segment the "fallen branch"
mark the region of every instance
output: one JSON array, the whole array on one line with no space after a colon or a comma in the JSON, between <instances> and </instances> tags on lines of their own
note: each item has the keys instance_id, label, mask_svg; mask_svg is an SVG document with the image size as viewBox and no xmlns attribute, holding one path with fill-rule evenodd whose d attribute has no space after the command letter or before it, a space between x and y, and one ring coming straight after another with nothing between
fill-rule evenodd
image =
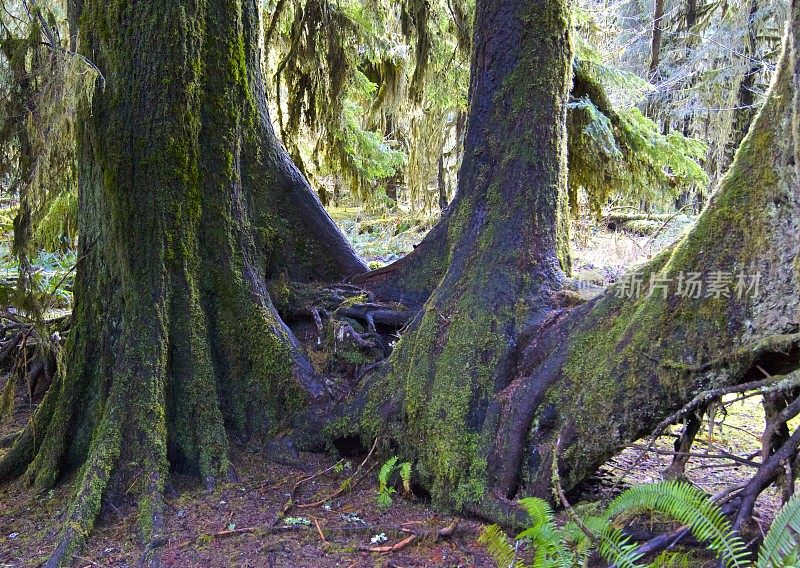
<instances>
[{"instance_id":1,"label":"fallen branch","mask_svg":"<svg viewBox=\"0 0 800 568\"><path fill-rule=\"evenodd\" d=\"M378 444L378 438L376 438L368 454L358 467L355 473L341 484L338 490L324 498L314 502L302 504L298 504L297 507L301 509L310 508L320 506L329 501L337 497L360 482L363 477L373 469L374 465L369 468L362 477L358 477L365 464L366 464L373 454Z\"/></svg>"},{"instance_id":2,"label":"fallen branch","mask_svg":"<svg viewBox=\"0 0 800 568\"><path fill-rule=\"evenodd\" d=\"M305 527L279 525L270 527L249 527L225 530L209 534L202 534L192 539L188 539L168 548L182 549L202 539L206 539L225 538L235 536L240 534L259 533L279 533L305 530Z\"/></svg>"},{"instance_id":3,"label":"fallen branch","mask_svg":"<svg viewBox=\"0 0 800 568\"><path fill-rule=\"evenodd\" d=\"M641 450L646 453L648 452L660 455L673 456L682 456L695 457L709 459L730 460L742 465L755 468L761 467L760 463L732 454L725 452L717 454L704 454L696 452L679 452L635 444L631 444L630 448Z\"/></svg>"},{"instance_id":4,"label":"fallen branch","mask_svg":"<svg viewBox=\"0 0 800 568\"><path fill-rule=\"evenodd\" d=\"M405 548L416 540L417 536L413 534L393 545L386 546L366 547L361 547L360 550L374 553L389 554L401 550Z\"/></svg>"},{"instance_id":5,"label":"fallen branch","mask_svg":"<svg viewBox=\"0 0 800 568\"><path fill-rule=\"evenodd\" d=\"M448 526L435 531L419 534L415 532L393 545L389 545L368 547L362 547L359 549L366 552L377 553L387 555L401 550L407 547L414 542L418 540L422 540L432 538L436 541L443 539L449 538L455 534L458 526L458 519L454 519Z\"/></svg>"},{"instance_id":6,"label":"fallen branch","mask_svg":"<svg viewBox=\"0 0 800 568\"><path fill-rule=\"evenodd\" d=\"M328 542L325 537L323 532L320 526L319 520L315 517L312 517L313 522L322 541L325 546L327 546Z\"/></svg>"}]
</instances>

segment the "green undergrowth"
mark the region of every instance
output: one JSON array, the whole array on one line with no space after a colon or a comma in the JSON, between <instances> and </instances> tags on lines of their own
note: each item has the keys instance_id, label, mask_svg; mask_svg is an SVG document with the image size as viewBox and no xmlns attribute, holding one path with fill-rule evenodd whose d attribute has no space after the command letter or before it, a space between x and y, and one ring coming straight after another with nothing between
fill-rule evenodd
<instances>
[{"instance_id":1,"label":"green undergrowth","mask_svg":"<svg viewBox=\"0 0 800 568\"><path fill-rule=\"evenodd\" d=\"M74 280L74 267L77 261L77 253L71 249L65 252L50 252L40 249L37 254L30 259L34 294L43 298L49 310L56 313L46 314L51 316L60 311L70 309L72 305L72 288ZM15 288L19 274L19 261L11 251L9 241L2 241L0 245L0 285L11 294Z\"/></svg>"},{"instance_id":2,"label":"green undergrowth","mask_svg":"<svg viewBox=\"0 0 800 568\"><path fill-rule=\"evenodd\" d=\"M358 254L368 262L371 268L377 268L393 261L412 251L438 219L434 216L423 216L398 210L372 213L367 210L355 207L328 208L329 213L352 244Z\"/></svg>"}]
</instances>

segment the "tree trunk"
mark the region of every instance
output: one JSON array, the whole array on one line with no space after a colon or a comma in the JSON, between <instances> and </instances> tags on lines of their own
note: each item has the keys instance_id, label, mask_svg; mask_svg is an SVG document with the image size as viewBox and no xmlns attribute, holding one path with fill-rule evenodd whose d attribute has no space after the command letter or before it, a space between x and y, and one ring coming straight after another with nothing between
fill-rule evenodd
<instances>
[{"instance_id":1,"label":"tree trunk","mask_svg":"<svg viewBox=\"0 0 800 568\"><path fill-rule=\"evenodd\" d=\"M739 84L731 131L731 137L726 148L726 159L731 160L737 148L748 131L757 111L755 107L755 82L761 67L760 60L757 56L757 41L756 18L758 10L758 0L751 0L749 3L747 25L746 43L742 47L742 53L745 58L744 63L746 70Z\"/></svg>"},{"instance_id":2,"label":"tree trunk","mask_svg":"<svg viewBox=\"0 0 800 568\"><path fill-rule=\"evenodd\" d=\"M279 318L267 291L267 280L283 275L293 280L337 280L366 270L277 141L269 121L260 66L258 9L255 0L219 0L205 3L165 1L137 3L85 0L80 18L80 46L106 76L105 90L98 90L80 125L79 259L75 287L76 304L69 339L66 372L57 378L20 439L0 463L0 479L24 473L38 489L49 487L66 472L81 465L76 494L59 545L48 566L66 562L92 526L104 498L138 500L139 520L145 541L157 540L161 526L160 493L170 468L202 476L209 483L230 473L226 428L238 438L279 428L295 410L323 393L323 386L290 331Z\"/></svg>"},{"instance_id":3,"label":"tree trunk","mask_svg":"<svg viewBox=\"0 0 800 568\"><path fill-rule=\"evenodd\" d=\"M558 186L566 177L565 159L566 142L561 140L561 115L566 116L566 99L571 83L569 65L571 54L560 2L554 7L543 8L542 1L532 4L547 13L542 22L511 0L489 8L476 7L469 101L464 155L459 174L456 194L442 218L411 254L388 266L350 280L371 290L380 298L419 308L427 301L448 272L455 273L454 264L465 262L511 262L493 258L493 252L523 250L527 253L515 261L517 268L534 265L551 272L545 279L562 278L558 267L569 274L571 268L567 190ZM502 230L494 233L493 219L486 219L486 215L504 217L497 224ZM537 44L545 41L553 53L543 53ZM498 52L505 49L521 58L517 61ZM546 239L546 249L533 243L540 238ZM543 184L553 184L549 191L538 191ZM519 206L517 210L501 211L500 204L512 208ZM514 30L504 30L503 26L514 22ZM492 226L489 234L484 233L485 226ZM531 30L519 29L529 23ZM549 266L554 257L557 266ZM483 236L484 243L475 242Z\"/></svg>"},{"instance_id":4,"label":"tree trunk","mask_svg":"<svg viewBox=\"0 0 800 568\"><path fill-rule=\"evenodd\" d=\"M567 279L566 113L571 67L567 1L477 0L466 146L456 196L441 221L414 253L392 267L358 279L383 293L423 307L381 370L372 374L332 417L323 385L271 303L265 282L283 274L294 280L349 277L364 269L276 141L268 121L259 65L256 0L133 3L86 0L81 19L81 48L97 62L108 83L85 112L80 134L80 258L75 288L77 302L64 373L55 380L24 433L0 463L0 479L25 472L35 485L46 488L71 467L82 466L76 495L50 567L66 560L87 534L104 498L136 498L144 539L157 542L161 526L161 491L170 467L214 479L229 473L226 428L237 437L280 428L301 407L312 411L296 433L319 440L319 421L328 422L327 436L381 436L415 464L415 475L440 505L471 510L508 523L509 499L521 495L550 496L554 455L564 488L574 488L620 448L646 433L699 390L761 377L759 367L777 376L796 368L800 359L800 270L797 263L800 204L798 192L798 71L793 40L800 22L795 2L792 34L771 94L717 193L691 232L632 277L583 305ZM690 271L709 282L725 274L762 275L759 293L688 296L674 289ZM669 293L646 294L651 283L672 283Z\"/></svg>"},{"instance_id":5,"label":"tree trunk","mask_svg":"<svg viewBox=\"0 0 800 568\"><path fill-rule=\"evenodd\" d=\"M431 296L394 351L382 376L368 384L363 400L362 423L370 434L388 429L416 465L421 478L440 502L446 497L460 503L474 501L483 487L474 481L486 477L485 435L495 393L507 386L514 364L509 355L529 330L545 325L564 300L558 295L564 280L559 254L565 244L560 240L567 222L566 177L566 105L571 82L571 59L567 3L550 1L488 0L477 2L465 156L460 171L457 194L440 223L402 266L401 272L419 280L419 266L430 261L434 249L445 267ZM384 427L385 420L402 423Z\"/></svg>"},{"instance_id":6,"label":"tree trunk","mask_svg":"<svg viewBox=\"0 0 800 568\"><path fill-rule=\"evenodd\" d=\"M562 120L567 55L563 5L509 2L478 2L468 142L458 194L449 217L448 234L460 237L449 251L449 268L385 367L366 384L354 403L361 413L360 433L366 438L381 434L393 441L406 459L415 460L417 474L439 504L469 509L508 524L509 499L523 494L551 498L552 462L557 457L563 488L575 488L618 450L647 433L701 390L763 378L761 368L776 376L797 369L800 360L800 271L797 264L800 197L798 193L796 88L799 77L790 41L768 100L738 152L732 167L690 234L590 303L573 308L557 266L556 225L563 171L563 141L560 126L537 132L524 145L531 160L514 161L518 124L530 124L529 135L548 121ZM550 73L515 73L499 54L503 53L525 70L529 56ZM693 272L704 285L698 298L684 288ZM397 272L414 270L413 258ZM542 14L529 23L528 8ZM519 81L511 92L498 88ZM483 87L494 95L483 99Z\"/></svg>"},{"instance_id":7,"label":"tree trunk","mask_svg":"<svg viewBox=\"0 0 800 568\"><path fill-rule=\"evenodd\" d=\"M651 52L649 68L649 79L654 82L658 79L658 68L660 64L662 43L664 26L665 8L665 0L655 0L653 19L653 29L651 39Z\"/></svg>"}]
</instances>

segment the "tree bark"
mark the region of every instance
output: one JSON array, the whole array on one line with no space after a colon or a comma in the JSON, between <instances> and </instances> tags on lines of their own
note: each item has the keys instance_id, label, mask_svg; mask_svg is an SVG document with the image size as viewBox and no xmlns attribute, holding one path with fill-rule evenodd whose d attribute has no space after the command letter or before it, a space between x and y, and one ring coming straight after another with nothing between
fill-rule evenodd
<instances>
[{"instance_id":1,"label":"tree bark","mask_svg":"<svg viewBox=\"0 0 800 568\"><path fill-rule=\"evenodd\" d=\"M64 373L56 378L27 428L0 462L0 479L24 473L37 487L48 487L68 470L80 466L77 491L50 567L65 562L88 533L104 498L136 498L144 540L157 543L161 527L161 491L171 467L213 480L229 473L227 431L238 437L277 429L304 407L312 410L296 432L318 442L320 420L326 436L382 437L415 466L415 476L440 506L471 510L507 523L515 513L508 500L521 495L550 496L554 459L564 488L574 488L620 448L646 433L700 390L796 369L800 360L800 269L797 264L799 224L798 67L794 44L800 21L796 1L787 48L771 93L716 194L691 232L640 270L641 284L671 282L669 293L636 294L632 277L583 305L567 279L566 114L571 68L567 1L477 0L466 145L457 194L442 220L414 253L390 269L355 279L421 308L387 362L332 414L324 387L273 306L265 283L279 276L302 281L351 277L364 269L276 141L268 120L259 63L256 0L133 3L86 0L81 19L81 47L103 70L108 85L85 111L80 133L80 258L75 288L77 300ZM761 275L759 294L679 295L674 286L690 271L707 280L718 274Z\"/></svg>"},{"instance_id":2,"label":"tree bark","mask_svg":"<svg viewBox=\"0 0 800 568\"><path fill-rule=\"evenodd\" d=\"M39 489L47 488L73 468L81 466L76 492L58 547L47 566L64 564L89 531L104 499L136 499L144 542L157 540L162 525L160 495L170 469L196 474L211 482L230 473L227 430L238 438L279 428L293 412L324 393L324 387L294 337L278 316L267 291L267 280L284 276L294 281L338 280L366 270L277 141L269 121L260 66L258 8L255 0L129 2L84 0L80 19L80 48L102 71L107 82L83 112L79 132L79 259L75 287L76 301L64 373L55 380L24 433L0 463L0 479L23 474Z\"/></svg>"},{"instance_id":3,"label":"tree bark","mask_svg":"<svg viewBox=\"0 0 800 568\"><path fill-rule=\"evenodd\" d=\"M355 283L367 288L384 300L400 302L412 308L419 308L428 300L458 259L470 254L463 244L478 237L475 232L492 223L480 216L500 212L487 206L489 202L515 207L517 195L535 196L535 200L521 203L518 211L506 212L510 223L499 223L512 241L507 243L492 236L491 245L499 251L512 247L518 250L542 250L542 256L555 255L543 264L555 258L562 271L570 273L568 198L564 190L538 193L535 189L550 182L555 189L567 175L562 163L567 147L561 146L560 115L566 113L566 94L571 84L570 70L563 71L561 59L572 60L566 31L549 11L544 23L537 22L535 16L519 13L523 10L513 2L503 2L492 8L476 8L467 126L464 142L465 151L459 174L456 194L442 218L411 254L388 266L351 279ZM530 237L513 232L541 214L546 217L532 222L533 231L549 232L547 246L554 242L555 249L529 249ZM520 62L501 57L493 50L507 49L525 60ZM526 92L526 88L545 92L544 97L563 96L564 100L557 103ZM555 52L550 57L536 49L536 42L546 41ZM518 29L522 21L536 27L528 33ZM531 258L520 259L519 267L540 262ZM513 30L504 30L502 25L517 21ZM531 163L544 158L546 166ZM526 72L539 76L522 77ZM552 10L561 13L560 4ZM492 101L493 96L502 99L497 103Z\"/></svg>"},{"instance_id":4,"label":"tree bark","mask_svg":"<svg viewBox=\"0 0 800 568\"><path fill-rule=\"evenodd\" d=\"M497 160L496 148L516 138L515 125L561 119L564 86L565 24L553 2L545 8L533 3L541 15L530 26L520 2L478 2L467 152L448 233L461 237L448 255L449 268L381 373L369 380L353 404L361 413L360 433L366 438L381 434L391 439L406 459L416 462L416 472L437 503L477 512L508 524L512 519L508 499L522 495L551 496L552 462L557 458L563 488L574 489L620 448L644 435L701 390L762 378L760 368L777 376L796 369L800 361L800 273L797 263L800 205L797 165L797 68L793 41L798 29L796 21L770 95L718 190L690 233L628 278L589 303L574 308L558 270L555 238L563 140L556 130L538 134L528 147L539 171L515 167L513 147L501 150L510 158ZM481 98L481 89L503 65L493 50L509 54L511 61L526 61L521 50L552 71L508 93L494 86L491 100ZM679 292L677 286L695 271L706 284L699 297ZM720 278L732 279L726 293L713 293L712 283ZM750 287L758 274L760 289L735 291L738 276ZM397 281L419 261L412 256L393 278ZM514 93L525 92L526 103L515 106ZM522 211L527 225L516 224L513 211ZM669 290L648 294L650 281ZM503 199L485 199L497 187ZM459 209L471 200L471 217ZM632 293L637 281L642 283L642 294ZM437 242L435 233L421 248ZM543 112L537 120L525 112ZM488 172L490 183L475 172Z\"/></svg>"},{"instance_id":5,"label":"tree bark","mask_svg":"<svg viewBox=\"0 0 800 568\"><path fill-rule=\"evenodd\" d=\"M653 29L651 39L651 52L649 68L649 77L651 81L656 81L658 76L658 68L660 64L662 43L664 26L665 8L665 0L655 0L653 19Z\"/></svg>"},{"instance_id":6,"label":"tree bark","mask_svg":"<svg viewBox=\"0 0 800 568\"><path fill-rule=\"evenodd\" d=\"M367 435L388 430L417 465L418 474L437 500L451 499L459 503L474 501L483 487L473 481L487 474L486 435L495 394L507 386L514 366L510 353L530 330L549 325L553 312L565 302L559 293L564 281L561 237L567 221L566 170L566 108L572 78L567 2L503 0L477 2L465 156L460 171L457 194L442 221L402 265L400 273L419 282L425 279L419 268L435 256L444 261L438 284L429 278L424 284L435 288L418 316L398 344L380 378L369 382L362 399L362 423ZM397 279L387 288L397 290Z\"/></svg>"}]
</instances>

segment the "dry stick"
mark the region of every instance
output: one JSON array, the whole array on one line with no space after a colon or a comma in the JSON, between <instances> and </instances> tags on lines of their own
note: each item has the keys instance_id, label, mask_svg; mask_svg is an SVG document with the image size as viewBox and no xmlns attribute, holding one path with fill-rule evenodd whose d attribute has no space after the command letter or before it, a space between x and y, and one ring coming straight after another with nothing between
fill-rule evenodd
<instances>
[{"instance_id":1,"label":"dry stick","mask_svg":"<svg viewBox=\"0 0 800 568\"><path fill-rule=\"evenodd\" d=\"M284 517L293 505L294 497L297 491L302 484L310 481L336 468L339 464L343 463L341 459L333 465L312 475L302 478L296 482L291 491L288 499L281 511L280 517Z\"/></svg>"},{"instance_id":2,"label":"dry stick","mask_svg":"<svg viewBox=\"0 0 800 568\"><path fill-rule=\"evenodd\" d=\"M705 454L694 452L679 452L652 447L633 444L628 447L635 449L639 449L646 453L648 452L660 455L677 456L685 456L712 459L721 459L730 460L749 467L758 468L761 464L734 454L724 452L717 454Z\"/></svg>"},{"instance_id":3,"label":"dry stick","mask_svg":"<svg viewBox=\"0 0 800 568\"><path fill-rule=\"evenodd\" d=\"M772 439L779 427L800 414L800 397L797 397L788 405L780 411L766 427L761 439L762 441L762 460L769 458L767 453L771 447L772 443Z\"/></svg>"},{"instance_id":4,"label":"dry stick","mask_svg":"<svg viewBox=\"0 0 800 568\"><path fill-rule=\"evenodd\" d=\"M657 439L667 427L679 421L682 417L695 410L704 403L727 394L731 394L764 389L781 383L785 377L771 377L762 380L722 387L701 392L692 400L675 413L671 415L658 424L651 435L647 445L638 456L623 472L616 486L623 482L635 467L639 465L645 453L652 450ZM700 372L711 369L714 365L708 364L712 366L705 365L697 369ZM795 372L787 376L795 375Z\"/></svg>"},{"instance_id":5,"label":"dry stick","mask_svg":"<svg viewBox=\"0 0 800 568\"><path fill-rule=\"evenodd\" d=\"M359 483L370 473L374 470L376 464L373 464L366 470L357 479L355 474L342 484L339 489L326 497L315 502L297 505L298 508L303 509L317 507L322 505L334 499L354 487Z\"/></svg>"},{"instance_id":6,"label":"dry stick","mask_svg":"<svg viewBox=\"0 0 800 568\"><path fill-rule=\"evenodd\" d=\"M376 438L368 454L358 467L356 471L346 482L342 483L338 490L328 496L327 497L315 502L297 505L298 508L302 509L320 506L344 493L349 487L355 486L363 477L356 479L364 466L373 454L377 446L379 438ZM374 464L363 474L365 475L371 471L374 467Z\"/></svg>"},{"instance_id":7,"label":"dry stick","mask_svg":"<svg viewBox=\"0 0 800 568\"><path fill-rule=\"evenodd\" d=\"M329 545L326 539L320 526L319 520L315 517L312 517L313 522L322 541L325 546Z\"/></svg>"},{"instance_id":8,"label":"dry stick","mask_svg":"<svg viewBox=\"0 0 800 568\"><path fill-rule=\"evenodd\" d=\"M401 550L409 545L417 539L416 535L413 534L393 545L386 546L366 547L361 548L362 551L377 553L388 554Z\"/></svg>"},{"instance_id":9,"label":"dry stick","mask_svg":"<svg viewBox=\"0 0 800 568\"><path fill-rule=\"evenodd\" d=\"M773 480L778 474L778 470L782 468L782 464L787 460L791 459L800 445L800 428L798 428L784 444L766 460L744 489L742 495L742 502L733 526L734 530L740 530L743 524L750 519L756 500L761 493Z\"/></svg>"},{"instance_id":10,"label":"dry stick","mask_svg":"<svg viewBox=\"0 0 800 568\"><path fill-rule=\"evenodd\" d=\"M361 547L360 550L367 552L386 554L390 554L402 550L420 538L424 539L428 536L433 536L437 540L448 538L455 534L458 526L458 519L454 519L449 525L432 533L420 534L412 534L397 543L393 545L370 547Z\"/></svg>"}]
</instances>

